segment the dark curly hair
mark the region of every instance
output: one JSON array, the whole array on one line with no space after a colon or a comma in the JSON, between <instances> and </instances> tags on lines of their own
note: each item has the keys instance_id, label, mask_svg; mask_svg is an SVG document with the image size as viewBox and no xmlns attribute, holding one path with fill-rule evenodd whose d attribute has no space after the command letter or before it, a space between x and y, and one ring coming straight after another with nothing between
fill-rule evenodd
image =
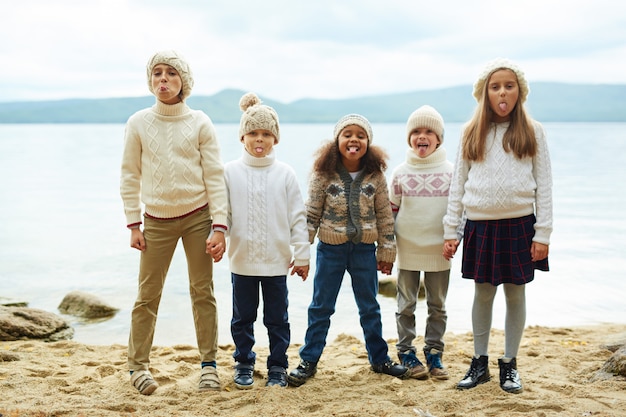
<instances>
[{"instance_id":1,"label":"dark curly hair","mask_svg":"<svg viewBox=\"0 0 626 417\"><path fill-rule=\"evenodd\" d=\"M336 141L328 141L321 146L314 154L315 158L312 171L329 176L337 172L337 167L341 162L341 156L338 147L338 142ZM361 167L367 175L378 171L382 173L387 169L388 154L381 148L375 145L370 144L365 154L360 161Z\"/></svg>"}]
</instances>

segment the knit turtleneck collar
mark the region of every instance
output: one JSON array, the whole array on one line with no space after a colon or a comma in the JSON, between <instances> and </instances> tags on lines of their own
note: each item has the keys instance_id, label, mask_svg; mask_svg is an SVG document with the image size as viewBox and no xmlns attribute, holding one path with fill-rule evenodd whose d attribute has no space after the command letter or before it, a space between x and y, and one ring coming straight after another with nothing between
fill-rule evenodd
<instances>
[{"instance_id":1,"label":"knit turtleneck collar","mask_svg":"<svg viewBox=\"0 0 626 417\"><path fill-rule=\"evenodd\" d=\"M250 166L257 167L264 167L272 165L275 161L275 153L273 148L270 153L264 157L261 158L255 157L248 153L244 147L242 154L242 159L245 164Z\"/></svg>"},{"instance_id":2,"label":"knit turtleneck collar","mask_svg":"<svg viewBox=\"0 0 626 417\"><path fill-rule=\"evenodd\" d=\"M171 105L163 103L157 99L155 104L153 108L155 112L160 115L167 116L179 116L185 114L190 110L184 101Z\"/></svg>"},{"instance_id":3,"label":"knit turtleneck collar","mask_svg":"<svg viewBox=\"0 0 626 417\"><path fill-rule=\"evenodd\" d=\"M445 161L447 156L445 148L441 146L431 154L425 158L421 158L416 155L412 148L407 149L406 154L406 162L411 165L424 167L428 165L437 165Z\"/></svg>"}]
</instances>

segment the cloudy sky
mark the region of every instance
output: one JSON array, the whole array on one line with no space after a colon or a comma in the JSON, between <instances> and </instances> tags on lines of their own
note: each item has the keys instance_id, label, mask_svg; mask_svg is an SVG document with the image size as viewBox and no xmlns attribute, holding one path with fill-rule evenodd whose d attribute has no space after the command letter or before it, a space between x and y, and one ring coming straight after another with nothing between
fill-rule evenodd
<instances>
[{"instance_id":1,"label":"cloudy sky","mask_svg":"<svg viewBox=\"0 0 626 417\"><path fill-rule=\"evenodd\" d=\"M6 5L0 29L0 59L3 75L0 79L0 102L79 98L148 96L145 65L152 52L163 49L177 49L190 62L195 78L194 95L210 95L227 88L254 91L263 96L285 102L303 98L346 98L471 84L484 64L492 58L503 56L518 62L530 81L552 81L578 83L626 84L626 2L603 0L446 1L394 0L224 0L20 0Z\"/></svg>"}]
</instances>

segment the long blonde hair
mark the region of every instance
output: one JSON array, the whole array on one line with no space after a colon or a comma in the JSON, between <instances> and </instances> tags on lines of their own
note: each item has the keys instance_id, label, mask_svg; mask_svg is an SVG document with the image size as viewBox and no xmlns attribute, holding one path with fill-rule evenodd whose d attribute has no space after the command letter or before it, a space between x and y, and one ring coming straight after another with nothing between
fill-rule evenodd
<instances>
[{"instance_id":1,"label":"long blonde hair","mask_svg":"<svg viewBox=\"0 0 626 417\"><path fill-rule=\"evenodd\" d=\"M485 159L486 145L486 140L494 113L490 106L488 96L488 88L484 88L483 93L480 98L472 119L466 124L462 138L462 153L463 159L471 161L481 161ZM504 135L502 146L506 152L512 151L519 160L525 157L535 157L537 150L537 142L531 118L527 114L524 106L519 99L510 115L509 126ZM492 74L500 69L511 70L507 68L499 68L492 71L487 78L487 85Z\"/></svg>"}]
</instances>

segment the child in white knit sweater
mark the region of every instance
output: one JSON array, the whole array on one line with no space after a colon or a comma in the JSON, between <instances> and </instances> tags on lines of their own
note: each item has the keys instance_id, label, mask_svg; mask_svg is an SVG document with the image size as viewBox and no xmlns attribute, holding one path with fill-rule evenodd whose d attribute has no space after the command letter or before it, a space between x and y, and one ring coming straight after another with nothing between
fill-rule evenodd
<instances>
[{"instance_id":1,"label":"child in white knit sweater","mask_svg":"<svg viewBox=\"0 0 626 417\"><path fill-rule=\"evenodd\" d=\"M155 104L132 115L126 124L120 187L126 218L127 227L131 230L131 247L141 251L137 297L132 313L128 352L128 362L131 373L131 383L141 394L150 395L159 387L149 371L149 358L163 286L177 243L182 240L188 265L190 292L193 307L195 327L202 369L198 389L202 391L221 389L216 367L217 341L217 310L213 287L213 262L219 262L224 255L227 214L227 198L219 147L211 119L201 111L189 108L185 101L193 88L193 77L188 63L176 51L162 51L154 54L147 63L147 84L156 98ZM142 232L142 207L144 207Z\"/></svg>"},{"instance_id":2,"label":"child in white knit sweater","mask_svg":"<svg viewBox=\"0 0 626 417\"><path fill-rule=\"evenodd\" d=\"M408 145L405 161L393 170L391 179L390 200L395 220L395 231L398 254L397 301L396 321L398 334L397 350L399 359L410 371L413 378L424 379L430 376L436 379L448 379L448 374L442 364L442 357L447 320L445 304L449 285L450 261L444 258L441 251L443 240L443 225L442 220L446 210L453 165L446 159L446 150L442 146L444 135L444 122L442 117L433 107L425 105L414 111L408 119L406 128ZM416 336L416 322L415 313L420 284L421 272L423 272L428 312L425 331L423 351L426 359L427 367L417 358L413 341Z\"/></svg>"},{"instance_id":3,"label":"child in white knit sweater","mask_svg":"<svg viewBox=\"0 0 626 417\"><path fill-rule=\"evenodd\" d=\"M447 211L444 221L444 256L451 258L459 245L455 230L461 221L462 213L466 213L467 221L463 235L462 277L474 280L475 292L472 313L472 323L474 339L474 356L466 376L456 386L460 389L469 389L490 379L488 363L488 345L492 319L493 303L498 286L502 284L506 300L505 341L504 356L499 359L500 386L505 392L518 393L524 389L517 368L517 357L524 328L526 315L525 285L533 280L535 269L548 271L548 251L552 229L552 178L548 148L543 127L527 115L524 106L529 90L524 74L517 65L506 59L496 59L487 65L474 86L474 96L478 102L474 116L464 129L457 156Z\"/></svg>"},{"instance_id":4,"label":"child in white knit sweater","mask_svg":"<svg viewBox=\"0 0 626 417\"><path fill-rule=\"evenodd\" d=\"M310 246L305 207L294 170L287 164L276 159L274 147L280 140L279 118L274 109L261 103L260 99L253 93L247 93L240 99L240 107L243 112L240 120L239 139L244 145L241 157L225 164L225 177L229 201L229 257L231 273L233 309L231 323L231 332L235 347L233 355L235 362L234 384L241 389L252 388L256 354L253 350L255 341L254 329L259 303L259 288L263 298L263 321L268 333L270 352L267 361L268 378L265 385L286 387L287 349L290 343L290 325L288 319L288 298L287 275L291 267L291 275L297 274L305 281L309 270Z\"/></svg>"}]
</instances>

